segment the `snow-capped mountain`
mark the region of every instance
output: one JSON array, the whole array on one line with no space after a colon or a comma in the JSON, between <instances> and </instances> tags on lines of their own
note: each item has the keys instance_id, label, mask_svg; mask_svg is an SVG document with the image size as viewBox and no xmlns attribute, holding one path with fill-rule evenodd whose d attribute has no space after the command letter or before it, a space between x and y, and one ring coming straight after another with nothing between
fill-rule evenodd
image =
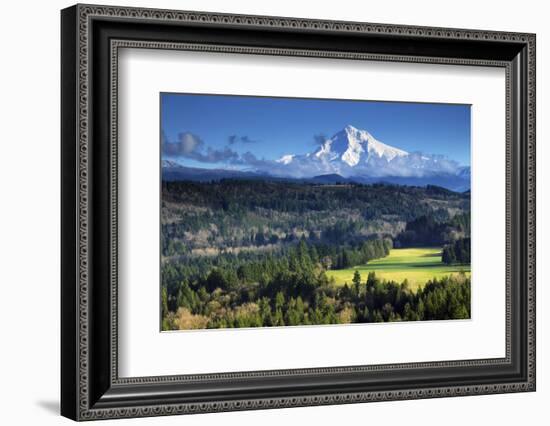
<instances>
[{"instance_id":1,"label":"snow-capped mountain","mask_svg":"<svg viewBox=\"0 0 550 426\"><path fill-rule=\"evenodd\" d=\"M338 176L338 180L362 183L385 182L400 184L422 186L428 184L439 185L455 191L464 191L470 189L470 166L464 166L443 156L416 152L408 152L381 142L368 132L349 125L343 129L321 142L320 146L312 152L304 154L287 153L276 160L259 159L249 153L239 158L235 164L240 165L240 169L201 169L184 167L175 161L163 160L163 176L169 180L189 179L194 180L215 180L219 178L253 178L294 179L332 182L334 179L323 176Z\"/></svg>"},{"instance_id":2,"label":"snow-capped mountain","mask_svg":"<svg viewBox=\"0 0 550 426\"><path fill-rule=\"evenodd\" d=\"M376 139L367 131L349 125L330 138L326 139L315 152L302 155L287 154L276 161L277 166L272 169L271 173L282 176L303 177L334 173L346 177L378 178L385 177L414 178L421 178L440 175L451 176L469 181L469 167L462 167L456 162L439 155L433 155L415 152L409 152L386 144Z\"/></svg>"},{"instance_id":3,"label":"snow-capped mountain","mask_svg":"<svg viewBox=\"0 0 550 426\"><path fill-rule=\"evenodd\" d=\"M367 161L372 156L390 161L397 157L408 156L407 152L397 148L392 147L381 142L374 138L371 134L364 130L360 130L350 125L337 133L331 138L326 140L314 154L315 157L321 160L330 162L341 161L351 167L357 166L362 160Z\"/></svg>"}]
</instances>

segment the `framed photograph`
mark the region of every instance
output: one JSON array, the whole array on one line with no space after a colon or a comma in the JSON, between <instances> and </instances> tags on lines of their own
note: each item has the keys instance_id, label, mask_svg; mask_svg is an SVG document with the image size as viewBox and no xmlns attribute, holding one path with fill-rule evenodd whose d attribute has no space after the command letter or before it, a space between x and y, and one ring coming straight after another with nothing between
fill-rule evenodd
<instances>
[{"instance_id":1,"label":"framed photograph","mask_svg":"<svg viewBox=\"0 0 550 426\"><path fill-rule=\"evenodd\" d=\"M78 5L62 10L62 290L62 370L61 413L69 419L84 420L486 394L535 390L535 35L502 32L115 7Z\"/></svg>"}]
</instances>

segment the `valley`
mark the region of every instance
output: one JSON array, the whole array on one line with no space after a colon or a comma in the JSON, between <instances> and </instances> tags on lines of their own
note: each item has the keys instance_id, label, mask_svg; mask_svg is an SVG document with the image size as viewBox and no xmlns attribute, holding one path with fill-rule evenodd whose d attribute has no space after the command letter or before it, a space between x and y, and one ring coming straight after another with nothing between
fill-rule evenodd
<instances>
[{"instance_id":1,"label":"valley","mask_svg":"<svg viewBox=\"0 0 550 426\"><path fill-rule=\"evenodd\" d=\"M333 278L336 285L352 284L355 271L358 271L363 278L372 272L380 279L388 281L393 281L401 283L406 280L410 288L416 289L434 278L439 279L446 276L459 276L470 277L470 265L447 265L442 262L442 248L422 248L415 248L392 249L387 257L373 260L367 264L345 269L327 271L328 278Z\"/></svg>"},{"instance_id":2,"label":"valley","mask_svg":"<svg viewBox=\"0 0 550 426\"><path fill-rule=\"evenodd\" d=\"M439 103L198 93L160 93L160 157L161 195L160 224L161 330L307 326L431 320L468 319L471 315L470 249L471 245L471 105Z\"/></svg>"},{"instance_id":3,"label":"valley","mask_svg":"<svg viewBox=\"0 0 550 426\"><path fill-rule=\"evenodd\" d=\"M464 256L470 234L470 194L451 191L437 186L418 187L383 184L331 183L322 184L282 180L234 179L206 181L164 181L162 187L161 230L162 330L185 329L334 324L408 320L470 318L470 280L469 265L442 262L442 247L454 248L447 261L456 262Z\"/></svg>"}]
</instances>

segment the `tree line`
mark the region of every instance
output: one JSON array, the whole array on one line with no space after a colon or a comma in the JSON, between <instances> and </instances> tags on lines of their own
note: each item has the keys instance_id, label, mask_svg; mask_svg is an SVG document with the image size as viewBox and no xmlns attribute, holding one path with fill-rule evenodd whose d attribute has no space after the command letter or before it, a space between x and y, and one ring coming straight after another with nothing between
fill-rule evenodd
<instances>
[{"instance_id":1,"label":"tree line","mask_svg":"<svg viewBox=\"0 0 550 426\"><path fill-rule=\"evenodd\" d=\"M201 288L197 291L185 284L181 287L178 297L178 305L176 311L170 311L165 291L163 291L163 330L190 329L259 327L362 323L454 319L470 319L470 279L464 275L445 277L428 281L425 286L415 290L411 289L406 280L401 283L383 281L376 277L375 272L370 272L367 279L363 281L358 272L350 286L337 287L321 278L311 289L294 282L291 286L292 291L285 291L292 280L299 277L277 277L287 281L279 284L272 283L269 287L255 293L248 289L243 292L227 292L219 288L210 293Z\"/></svg>"},{"instance_id":2,"label":"tree line","mask_svg":"<svg viewBox=\"0 0 550 426\"><path fill-rule=\"evenodd\" d=\"M457 214L452 217L436 211L428 215L422 215L406 223L405 230L398 234L395 240L395 247L440 246L449 242L460 239L470 235L470 213L468 212Z\"/></svg>"},{"instance_id":3,"label":"tree line","mask_svg":"<svg viewBox=\"0 0 550 426\"><path fill-rule=\"evenodd\" d=\"M471 260L471 238L461 238L445 246L442 251L442 259L443 263L450 264L470 264Z\"/></svg>"},{"instance_id":4,"label":"tree line","mask_svg":"<svg viewBox=\"0 0 550 426\"><path fill-rule=\"evenodd\" d=\"M435 319L469 318L470 282L466 276L449 277L430 281L420 290L411 289L407 281L400 283L381 280L371 272L364 281L357 270L350 285L337 286L327 276L323 262L323 249L302 241L281 258L274 258L222 268L215 267L205 274L192 279L182 279L162 288L162 307L163 329L221 328L371 322ZM355 249L355 253L383 254L389 250L388 243L381 240L373 240Z\"/></svg>"},{"instance_id":5,"label":"tree line","mask_svg":"<svg viewBox=\"0 0 550 426\"><path fill-rule=\"evenodd\" d=\"M213 182L162 182L162 256L178 256L191 254L199 250L216 249L251 249L294 244L304 237L310 242L337 245L363 241L368 235L387 236L393 238L397 246L441 241L441 233L462 232L459 224L449 212L454 210L459 214L468 212L470 207L469 195L454 192L432 186L426 188L379 184L367 185L320 185L286 182L279 182L236 180L224 180ZM403 223L407 223L407 229L398 237ZM437 235L437 239L428 242L431 235Z\"/></svg>"}]
</instances>

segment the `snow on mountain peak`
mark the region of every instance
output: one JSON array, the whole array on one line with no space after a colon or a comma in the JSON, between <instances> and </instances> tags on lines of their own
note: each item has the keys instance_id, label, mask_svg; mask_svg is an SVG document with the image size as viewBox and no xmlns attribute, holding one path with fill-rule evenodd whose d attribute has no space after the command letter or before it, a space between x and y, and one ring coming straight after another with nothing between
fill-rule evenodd
<instances>
[{"instance_id":1,"label":"snow on mountain peak","mask_svg":"<svg viewBox=\"0 0 550 426\"><path fill-rule=\"evenodd\" d=\"M356 176L373 178L392 177L413 177L417 178L428 176L451 175L461 179L469 179L469 166L461 168L458 163L443 156L417 152L409 152L386 144L378 140L367 131L359 129L351 125L348 125L329 138L324 138L316 150L305 154L287 154L265 167L264 172L279 176L306 177L328 174L338 174L345 177L352 177Z\"/></svg>"},{"instance_id":2,"label":"snow on mountain peak","mask_svg":"<svg viewBox=\"0 0 550 426\"><path fill-rule=\"evenodd\" d=\"M356 133L360 131L360 130L355 127L351 125L346 125L343 130L344 131L348 133ZM365 132L367 131L362 131Z\"/></svg>"},{"instance_id":3,"label":"snow on mountain peak","mask_svg":"<svg viewBox=\"0 0 550 426\"><path fill-rule=\"evenodd\" d=\"M329 138L323 138L316 149L307 153L286 154L275 160L258 159L249 152L236 157L235 163L227 163L236 167L249 166L247 171L280 177L301 178L329 175L338 175L344 178L355 178L362 182L377 179L404 179L417 185L421 180L434 184L443 183L454 188L469 188L470 176L470 167L461 165L457 162L442 155L417 152L409 152L386 144L378 140L367 131L359 129L351 125L348 125ZM170 157L162 160L162 170L171 170L172 174L185 167Z\"/></svg>"},{"instance_id":4,"label":"snow on mountain peak","mask_svg":"<svg viewBox=\"0 0 550 426\"><path fill-rule=\"evenodd\" d=\"M361 163L367 163L372 154L389 162L396 157L401 157L409 154L405 151L387 145L377 140L367 131L358 129L351 125L347 125L344 129L337 133L331 138L325 141L315 154L316 157L322 160L332 162L337 161L341 161L351 167L354 167ZM365 157L363 153L367 154Z\"/></svg>"},{"instance_id":5,"label":"snow on mountain peak","mask_svg":"<svg viewBox=\"0 0 550 426\"><path fill-rule=\"evenodd\" d=\"M388 161L392 160L396 157L404 157L409 155L409 153L403 150L385 144L371 137L368 143L368 147L369 153L372 152L376 153L379 157L384 158Z\"/></svg>"}]
</instances>

